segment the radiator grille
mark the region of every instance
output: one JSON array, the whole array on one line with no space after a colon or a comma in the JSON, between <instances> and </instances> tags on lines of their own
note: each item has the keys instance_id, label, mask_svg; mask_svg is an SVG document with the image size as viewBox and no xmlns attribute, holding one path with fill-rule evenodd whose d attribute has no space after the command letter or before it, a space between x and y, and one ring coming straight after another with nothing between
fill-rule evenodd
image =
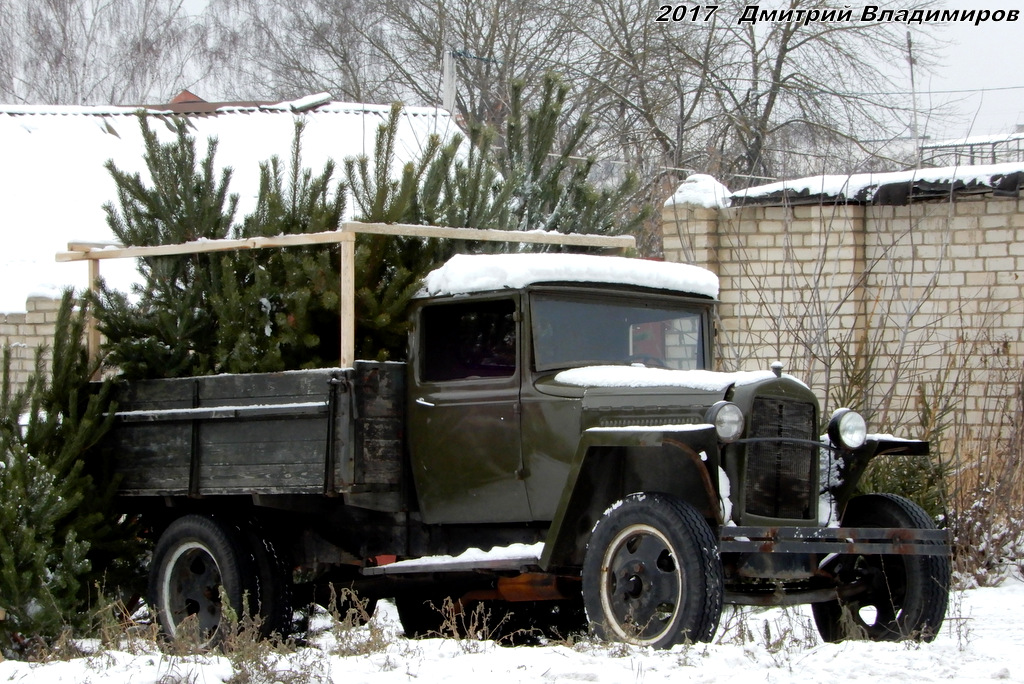
<instances>
[{"instance_id":1,"label":"radiator grille","mask_svg":"<svg viewBox=\"0 0 1024 684\"><path fill-rule=\"evenodd\" d=\"M807 519L811 517L811 504L817 489L817 483L813 481L818 451L818 447L775 440L749 443L747 455L745 508L748 513L761 516L788 519ZM771 397L759 397L754 400L751 423L751 437L760 438L797 439L814 440L815 420L813 404Z\"/></svg>"}]
</instances>

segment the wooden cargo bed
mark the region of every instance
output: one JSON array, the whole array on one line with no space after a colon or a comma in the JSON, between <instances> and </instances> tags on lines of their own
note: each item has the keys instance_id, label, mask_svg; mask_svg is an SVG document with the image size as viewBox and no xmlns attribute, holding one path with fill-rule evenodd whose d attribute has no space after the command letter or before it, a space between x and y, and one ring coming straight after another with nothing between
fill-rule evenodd
<instances>
[{"instance_id":1,"label":"wooden cargo bed","mask_svg":"<svg viewBox=\"0 0 1024 684\"><path fill-rule=\"evenodd\" d=\"M356 362L354 369L322 369L265 374L226 375L133 382L119 389L116 422L103 444L121 478L120 493L129 496L193 496L240 494L313 494L328 495L372 491L397 491L401 483L404 411L404 364Z\"/></svg>"}]
</instances>

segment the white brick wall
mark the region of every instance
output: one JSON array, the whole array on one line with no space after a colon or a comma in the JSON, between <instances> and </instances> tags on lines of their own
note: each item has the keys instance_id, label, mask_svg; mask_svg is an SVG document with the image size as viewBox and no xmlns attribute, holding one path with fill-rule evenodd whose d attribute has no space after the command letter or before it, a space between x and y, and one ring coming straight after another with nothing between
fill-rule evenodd
<instances>
[{"instance_id":1,"label":"white brick wall","mask_svg":"<svg viewBox=\"0 0 1024 684\"><path fill-rule=\"evenodd\" d=\"M0 314L0 346L5 347L9 346L11 350L11 378L13 390L21 389L34 367L37 348L45 347L44 362L48 362L60 300L56 300L42 297L31 297L26 301L26 313L16 313Z\"/></svg>"},{"instance_id":2,"label":"white brick wall","mask_svg":"<svg viewBox=\"0 0 1024 684\"><path fill-rule=\"evenodd\" d=\"M718 363L724 369L764 369L775 359L783 360L788 371L808 381L830 411L837 396L855 397L876 428L919 437L920 400L949 404L960 419L981 427L997 419L995 404L1013 395L1024 359L1024 199L974 198L899 206L841 206L743 207L718 211L668 206L663 213L665 259L698 263L716 272L721 280L721 322ZM852 393L843 367L866 370ZM983 386L986 396L975 395Z\"/></svg>"}]
</instances>

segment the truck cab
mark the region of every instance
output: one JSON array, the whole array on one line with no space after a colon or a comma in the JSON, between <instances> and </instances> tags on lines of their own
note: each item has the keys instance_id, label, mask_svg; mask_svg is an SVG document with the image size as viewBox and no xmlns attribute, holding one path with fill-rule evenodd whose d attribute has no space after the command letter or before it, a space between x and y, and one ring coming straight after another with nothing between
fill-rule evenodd
<instances>
[{"instance_id":1,"label":"truck cab","mask_svg":"<svg viewBox=\"0 0 1024 684\"><path fill-rule=\"evenodd\" d=\"M576 379L592 373L598 385L628 377L644 380L647 370L702 370L710 365L711 299L706 295L670 293L620 282L599 284L574 282L563 264L605 262L609 258L536 255L528 256L473 257L476 269L491 270L490 262L522 267L521 288L473 292L458 284L416 302L408 375L409 448L420 512L427 523L552 521L584 430L627 420L630 410L649 422L699 424L705 411L691 402L666 402L651 395L634 406L600 406L600 390L590 391ZM530 272L546 262L561 264L557 282L534 282L551 275ZM641 395L621 385L605 396Z\"/></svg>"}]
</instances>

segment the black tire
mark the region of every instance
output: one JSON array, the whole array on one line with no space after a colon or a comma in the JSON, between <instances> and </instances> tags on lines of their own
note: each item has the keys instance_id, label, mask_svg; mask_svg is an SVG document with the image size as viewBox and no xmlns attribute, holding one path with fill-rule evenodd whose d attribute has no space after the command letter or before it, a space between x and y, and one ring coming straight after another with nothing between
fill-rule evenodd
<instances>
[{"instance_id":1,"label":"black tire","mask_svg":"<svg viewBox=\"0 0 1024 684\"><path fill-rule=\"evenodd\" d=\"M504 618L504 623L494 638L500 639L504 645L532 645L541 643L545 639L560 641L567 640L570 636L587 633L587 621L581 598L545 601L519 602L491 601L489 608L492 616L497 616L499 620Z\"/></svg>"},{"instance_id":2,"label":"black tire","mask_svg":"<svg viewBox=\"0 0 1024 684\"><path fill-rule=\"evenodd\" d=\"M400 595L395 597L395 604L399 619L406 637L412 639L437 637L441 636L445 621L444 614L445 597L426 597L414 595Z\"/></svg>"},{"instance_id":3,"label":"black tire","mask_svg":"<svg viewBox=\"0 0 1024 684\"><path fill-rule=\"evenodd\" d=\"M847 597L814 605L812 611L818 631L824 641L834 643L849 639L866 638L873 641L896 641L910 639L931 642L941 627L947 608L951 569L949 556L869 555L842 555L829 565L840 581L839 592ZM918 529L935 529L934 523L924 510L905 498L889 494L870 494L851 499L841 521L844 527L898 527Z\"/></svg>"},{"instance_id":4,"label":"black tire","mask_svg":"<svg viewBox=\"0 0 1024 684\"><path fill-rule=\"evenodd\" d=\"M711 640L718 625L722 609L724 579L715 536L700 512L689 504L669 495L658 493L639 493L630 495L610 508L595 526L585 554L582 577L583 598L590 628L598 638L666 649L680 643Z\"/></svg>"},{"instance_id":5,"label":"black tire","mask_svg":"<svg viewBox=\"0 0 1024 684\"><path fill-rule=\"evenodd\" d=\"M253 575L251 579L255 608L260 618L260 633L264 638L272 635L287 636L293 629L293 585L289 565L276 544L254 520L244 527L245 549L249 551Z\"/></svg>"},{"instance_id":6,"label":"black tire","mask_svg":"<svg viewBox=\"0 0 1024 684\"><path fill-rule=\"evenodd\" d=\"M237 616L243 616L243 597L255 596L256 586L252 581L255 575L250 552L246 551L240 530L235 526L210 517L188 514L172 522L161 536L154 550L149 579L149 598L163 631L172 638L182 637L186 632L195 635L200 645L211 646L225 638L226 618L221 596L225 597ZM195 619L188 627L182 626L187 618Z\"/></svg>"}]
</instances>

